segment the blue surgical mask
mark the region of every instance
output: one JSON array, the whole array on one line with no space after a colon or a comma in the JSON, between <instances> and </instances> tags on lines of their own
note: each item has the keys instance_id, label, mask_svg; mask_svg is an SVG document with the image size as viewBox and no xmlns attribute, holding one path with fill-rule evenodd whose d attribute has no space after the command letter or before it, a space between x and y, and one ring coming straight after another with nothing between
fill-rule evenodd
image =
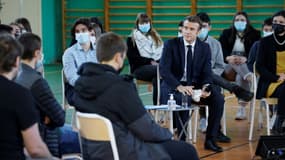
<instances>
[{"instance_id":1,"label":"blue surgical mask","mask_svg":"<svg viewBox=\"0 0 285 160\"><path fill-rule=\"evenodd\" d=\"M150 30L150 23L146 23L144 24L138 24L138 27L141 32L146 33Z\"/></svg>"},{"instance_id":2,"label":"blue surgical mask","mask_svg":"<svg viewBox=\"0 0 285 160\"><path fill-rule=\"evenodd\" d=\"M235 21L234 24L234 26L238 32L241 32L245 30L246 26L247 23L244 21Z\"/></svg>"},{"instance_id":3,"label":"blue surgical mask","mask_svg":"<svg viewBox=\"0 0 285 160\"><path fill-rule=\"evenodd\" d=\"M208 35L209 30L207 29L209 28L202 28L199 33L198 36L199 39L201 40L205 40L205 39Z\"/></svg>"},{"instance_id":4,"label":"blue surgical mask","mask_svg":"<svg viewBox=\"0 0 285 160\"><path fill-rule=\"evenodd\" d=\"M44 54L42 54L41 59L36 62L35 69L38 70L42 68L43 68Z\"/></svg>"},{"instance_id":5,"label":"blue surgical mask","mask_svg":"<svg viewBox=\"0 0 285 160\"><path fill-rule=\"evenodd\" d=\"M75 36L76 39L79 44L85 44L91 41L90 40L89 32L82 32L80 33L76 33Z\"/></svg>"},{"instance_id":6,"label":"blue surgical mask","mask_svg":"<svg viewBox=\"0 0 285 160\"><path fill-rule=\"evenodd\" d=\"M272 31L270 32L263 31L263 37L266 37L272 35L274 33Z\"/></svg>"}]
</instances>

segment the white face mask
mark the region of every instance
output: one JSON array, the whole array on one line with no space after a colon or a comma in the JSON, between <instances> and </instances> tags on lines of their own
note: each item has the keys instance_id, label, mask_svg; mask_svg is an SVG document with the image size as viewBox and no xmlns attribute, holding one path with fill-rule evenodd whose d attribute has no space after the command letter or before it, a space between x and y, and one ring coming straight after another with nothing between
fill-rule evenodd
<instances>
[{"instance_id":1,"label":"white face mask","mask_svg":"<svg viewBox=\"0 0 285 160\"><path fill-rule=\"evenodd\" d=\"M273 35L273 32L269 32L263 31L263 37L266 37L271 35L272 33Z\"/></svg>"},{"instance_id":2,"label":"white face mask","mask_svg":"<svg viewBox=\"0 0 285 160\"><path fill-rule=\"evenodd\" d=\"M96 44L96 37L94 36L90 36L90 40L92 44Z\"/></svg>"},{"instance_id":3,"label":"white face mask","mask_svg":"<svg viewBox=\"0 0 285 160\"><path fill-rule=\"evenodd\" d=\"M85 44L91 41L90 40L89 32L82 32L80 33L76 33L75 36L76 39L79 44Z\"/></svg>"},{"instance_id":4,"label":"white face mask","mask_svg":"<svg viewBox=\"0 0 285 160\"><path fill-rule=\"evenodd\" d=\"M38 70L38 69L43 67L44 56L43 52L41 58L41 59L36 62L35 69Z\"/></svg>"},{"instance_id":5,"label":"white face mask","mask_svg":"<svg viewBox=\"0 0 285 160\"><path fill-rule=\"evenodd\" d=\"M145 23L143 24L138 24L138 27L141 32L146 33L149 31L151 26L150 27L150 23Z\"/></svg>"},{"instance_id":6,"label":"white face mask","mask_svg":"<svg viewBox=\"0 0 285 160\"><path fill-rule=\"evenodd\" d=\"M234 24L234 26L238 32L243 32L246 28L246 24L248 24L244 21L235 21Z\"/></svg>"},{"instance_id":7,"label":"white face mask","mask_svg":"<svg viewBox=\"0 0 285 160\"><path fill-rule=\"evenodd\" d=\"M181 32L178 32L178 35L176 36L181 37L183 36Z\"/></svg>"},{"instance_id":8,"label":"white face mask","mask_svg":"<svg viewBox=\"0 0 285 160\"><path fill-rule=\"evenodd\" d=\"M208 35L209 30L207 29L209 28L202 28L199 33L198 36L199 39L203 41L204 39L205 41L205 39Z\"/></svg>"}]
</instances>

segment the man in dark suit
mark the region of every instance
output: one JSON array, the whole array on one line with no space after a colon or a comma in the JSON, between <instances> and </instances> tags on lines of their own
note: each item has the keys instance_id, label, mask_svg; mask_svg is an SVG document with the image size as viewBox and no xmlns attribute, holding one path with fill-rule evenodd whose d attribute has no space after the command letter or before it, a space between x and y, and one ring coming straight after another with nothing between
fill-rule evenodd
<instances>
[{"instance_id":1,"label":"man in dark suit","mask_svg":"<svg viewBox=\"0 0 285 160\"><path fill-rule=\"evenodd\" d=\"M162 57L160 63L160 73L162 78L161 91L161 104L166 104L170 93L173 93L178 104L181 104L182 93L189 95L188 104L190 104L192 95L194 89L202 89L201 99L200 103L209 105L209 112L208 125L206 133L205 149L214 150L212 151L219 152L223 149L216 144L216 139L219 129L220 122L223 112L224 99L219 90L219 89L211 85L212 81L211 60L211 52L209 45L196 38L202 26L200 19L196 16L188 16L183 20L182 37L172 39L165 42ZM189 111L178 112L183 122L186 122L189 116ZM177 119L176 121L179 134L182 128ZM183 134L181 139L186 139L185 134Z\"/></svg>"}]
</instances>

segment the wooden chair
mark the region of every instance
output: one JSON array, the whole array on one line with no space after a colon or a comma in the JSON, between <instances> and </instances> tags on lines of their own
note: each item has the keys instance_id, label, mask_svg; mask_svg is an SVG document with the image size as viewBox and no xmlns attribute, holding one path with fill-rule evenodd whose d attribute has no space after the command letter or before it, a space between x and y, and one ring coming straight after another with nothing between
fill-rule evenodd
<instances>
[{"instance_id":1,"label":"wooden chair","mask_svg":"<svg viewBox=\"0 0 285 160\"><path fill-rule=\"evenodd\" d=\"M277 105L278 103L277 98L269 98L265 97L261 99L260 100L260 105L259 116L259 126L263 127L261 125L263 121L262 106L263 108L262 104L264 104L265 109L266 113L266 121L267 135L270 135L270 125L269 106L272 105ZM254 125L255 108L257 100L256 98L257 84L257 77L259 76L257 72L254 64L253 70L254 68L254 74L252 80L253 78L253 85L252 87L254 92L254 96L251 102L250 103L250 123L249 138L249 142L250 140L251 142L253 133ZM274 115L271 117L275 117ZM272 123L274 123L273 121Z\"/></svg>"},{"instance_id":2,"label":"wooden chair","mask_svg":"<svg viewBox=\"0 0 285 160\"><path fill-rule=\"evenodd\" d=\"M119 156L117 147L114 133L113 129L112 124L109 119L106 118L100 115L93 113L86 113L76 112L77 122L77 126L79 130L80 134L80 136L84 138L89 140L100 141L110 141L111 146L114 160L119 160ZM84 150L81 151L84 152Z\"/></svg>"}]
</instances>

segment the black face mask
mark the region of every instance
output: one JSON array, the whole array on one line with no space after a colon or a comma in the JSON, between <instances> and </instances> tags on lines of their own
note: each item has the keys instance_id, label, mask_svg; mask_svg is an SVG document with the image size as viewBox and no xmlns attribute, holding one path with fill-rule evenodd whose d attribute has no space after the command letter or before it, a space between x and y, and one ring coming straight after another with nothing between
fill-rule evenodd
<instances>
[{"instance_id":1,"label":"black face mask","mask_svg":"<svg viewBox=\"0 0 285 160\"><path fill-rule=\"evenodd\" d=\"M272 27L274 31L274 33L278 35L279 34L284 32L285 30L285 25L277 24L273 24Z\"/></svg>"}]
</instances>

